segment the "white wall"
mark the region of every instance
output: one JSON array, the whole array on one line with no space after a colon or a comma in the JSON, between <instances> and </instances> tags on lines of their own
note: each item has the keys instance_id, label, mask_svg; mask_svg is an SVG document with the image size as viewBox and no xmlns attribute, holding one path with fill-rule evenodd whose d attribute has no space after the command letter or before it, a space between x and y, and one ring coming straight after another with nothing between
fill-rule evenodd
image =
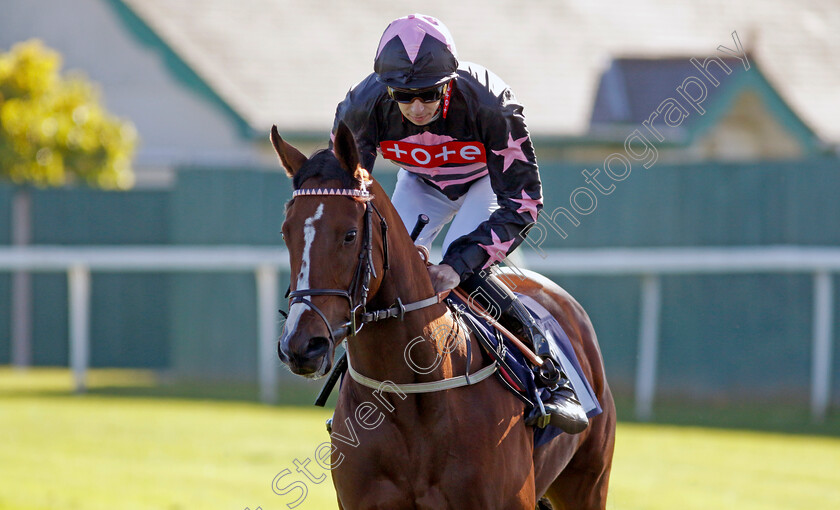
<instances>
[{"instance_id":1,"label":"white wall","mask_svg":"<svg viewBox=\"0 0 840 510\"><path fill-rule=\"evenodd\" d=\"M106 0L3 0L0 18L0 48L7 52L14 43L32 38L42 39L46 45L60 52L64 58L64 69L79 69L100 85L107 108L116 115L129 119L135 124L141 139L135 166L139 185L165 182L172 166L187 164L215 164L234 167L256 162L259 156L249 141L242 138L235 123L216 104L191 90L166 67L159 49L142 44L126 27Z\"/></svg>"}]
</instances>

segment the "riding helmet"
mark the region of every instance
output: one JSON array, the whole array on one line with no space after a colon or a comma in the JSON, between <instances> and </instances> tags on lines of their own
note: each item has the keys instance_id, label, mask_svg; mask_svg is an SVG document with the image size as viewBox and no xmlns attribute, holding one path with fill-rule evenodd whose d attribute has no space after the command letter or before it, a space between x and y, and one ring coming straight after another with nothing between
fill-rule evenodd
<instances>
[{"instance_id":1,"label":"riding helmet","mask_svg":"<svg viewBox=\"0 0 840 510\"><path fill-rule=\"evenodd\" d=\"M387 27L382 36L375 56L374 67L378 81L390 87L401 89L423 89L440 85L455 77L458 66L457 54L454 42L449 31L443 23L433 17L420 14L413 14L395 20Z\"/></svg>"}]
</instances>

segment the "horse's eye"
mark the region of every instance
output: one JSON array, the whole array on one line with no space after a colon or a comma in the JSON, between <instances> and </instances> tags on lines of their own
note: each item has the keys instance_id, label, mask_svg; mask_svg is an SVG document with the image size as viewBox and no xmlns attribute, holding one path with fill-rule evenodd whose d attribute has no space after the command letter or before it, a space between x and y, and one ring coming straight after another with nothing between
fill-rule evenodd
<instances>
[{"instance_id":1,"label":"horse's eye","mask_svg":"<svg viewBox=\"0 0 840 510\"><path fill-rule=\"evenodd\" d=\"M344 239L344 243L347 244L351 243L356 239L357 233L357 231L358 230L354 229L347 232Z\"/></svg>"}]
</instances>

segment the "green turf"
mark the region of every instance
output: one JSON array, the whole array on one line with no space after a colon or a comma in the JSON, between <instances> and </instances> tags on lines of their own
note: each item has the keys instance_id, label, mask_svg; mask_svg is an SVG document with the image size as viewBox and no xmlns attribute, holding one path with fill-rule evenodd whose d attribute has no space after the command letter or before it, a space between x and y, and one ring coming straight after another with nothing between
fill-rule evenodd
<instances>
[{"instance_id":1,"label":"green turf","mask_svg":"<svg viewBox=\"0 0 840 510\"><path fill-rule=\"evenodd\" d=\"M251 400L256 395L246 386L224 385L216 389L225 400L208 400L213 386L161 385L151 373L127 371L92 371L90 394L80 396L72 395L70 374L65 370L33 370L22 373L4 368L0 370L0 509L18 510L113 509L175 509L282 510L300 494L297 490L284 496L272 492L273 477L288 468L293 474L282 479L281 487L306 478L295 471L294 459L305 461L327 437L322 424L330 412L311 408L265 406ZM651 425L621 422L608 508L622 510L690 509L784 510L840 508L840 437L813 436L690 427L682 425ZM298 508L317 510L336 508L330 480L317 484L306 480L308 495ZM294 400L309 400L311 388L284 394ZM308 467L316 477L324 472L312 461Z\"/></svg>"},{"instance_id":2,"label":"green turf","mask_svg":"<svg viewBox=\"0 0 840 510\"><path fill-rule=\"evenodd\" d=\"M627 510L709 510L784 510L840 508L840 438L807 437L755 432L719 430L685 427L619 424L614 469L611 479L611 508Z\"/></svg>"},{"instance_id":3,"label":"green turf","mask_svg":"<svg viewBox=\"0 0 840 510\"><path fill-rule=\"evenodd\" d=\"M0 509L30 510L101 509L204 509L285 508L284 499L271 491L274 477L286 468L295 473L294 459L311 457L316 446L329 439L322 425L330 412L308 408L268 407L255 402L215 401L186 398L152 398L122 395L121 388L139 393L154 380L141 372L92 371L90 395L77 396L70 393L70 376L67 371L37 370L21 373L0 369ZM334 498L329 479L320 486L314 485L301 508L334 508ZM195 393L191 385L187 385L186 396ZM179 392L169 389L161 392L170 396ZM320 468L312 463L312 472L317 474Z\"/></svg>"}]
</instances>

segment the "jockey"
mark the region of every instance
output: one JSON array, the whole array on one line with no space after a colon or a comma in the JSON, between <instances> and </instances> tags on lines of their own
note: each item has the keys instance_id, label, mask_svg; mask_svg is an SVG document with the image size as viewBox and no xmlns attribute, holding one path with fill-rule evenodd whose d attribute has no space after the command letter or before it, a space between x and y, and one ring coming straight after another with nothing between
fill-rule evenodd
<instances>
[{"instance_id":1,"label":"jockey","mask_svg":"<svg viewBox=\"0 0 840 510\"><path fill-rule=\"evenodd\" d=\"M334 131L342 120L354 133L364 168L371 170L378 153L400 167L392 202L408 229L422 212L431 220L416 242L428 248L446 224L452 222L443 244L443 261L428 268L436 293L459 286L471 295L481 288L484 297L492 297L501 313L500 322L527 339L544 361L549 373L540 378L550 388L556 385L544 405L551 424L571 434L585 430L589 422L557 360L552 360L546 337L517 297L492 274L492 268L523 241L526 231L535 222L542 205L541 184L535 155L520 105L507 85L496 75L479 65L458 61L455 46L448 30L437 18L416 14L394 20L383 33L375 57L374 72L353 87L337 108Z\"/></svg>"}]
</instances>

